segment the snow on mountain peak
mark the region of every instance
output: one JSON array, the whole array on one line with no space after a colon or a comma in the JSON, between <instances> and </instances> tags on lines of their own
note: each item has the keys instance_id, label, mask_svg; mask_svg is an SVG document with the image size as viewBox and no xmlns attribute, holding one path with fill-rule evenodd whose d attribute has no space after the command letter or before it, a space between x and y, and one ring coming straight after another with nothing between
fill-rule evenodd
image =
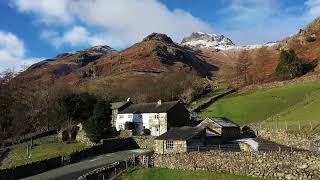
<instances>
[{"instance_id":1,"label":"snow on mountain peak","mask_svg":"<svg viewBox=\"0 0 320 180\"><path fill-rule=\"evenodd\" d=\"M195 32L190 35L190 36L183 39L181 43L183 45L200 48L225 48L236 45L231 41L231 40L223 35L211 34L200 32Z\"/></svg>"},{"instance_id":2,"label":"snow on mountain peak","mask_svg":"<svg viewBox=\"0 0 320 180\"><path fill-rule=\"evenodd\" d=\"M223 50L241 50L245 49L245 50L261 48L262 47L269 47L274 46L278 44L278 42L266 43L265 44L249 45L238 46L234 44L231 40L223 35L211 34L200 32L195 32L190 35L190 36L185 38L182 40L181 45L189 46L192 47L208 49Z\"/></svg>"}]
</instances>

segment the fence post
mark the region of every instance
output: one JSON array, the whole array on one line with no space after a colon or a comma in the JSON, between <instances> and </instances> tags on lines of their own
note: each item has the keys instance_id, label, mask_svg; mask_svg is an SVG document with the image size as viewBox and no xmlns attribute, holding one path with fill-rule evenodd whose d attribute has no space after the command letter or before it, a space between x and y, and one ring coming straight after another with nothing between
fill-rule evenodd
<instances>
[{"instance_id":1,"label":"fence post","mask_svg":"<svg viewBox=\"0 0 320 180\"><path fill-rule=\"evenodd\" d=\"M219 147L219 150L221 150L220 143L218 147Z\"/></svg>"},{"instance_id":2,"label":"fence post","mask_svg":"<svg viewBox=\"0 0 320 180\"><path fill-rule=\"evenodd\" d=\"M285 125L287 131L288 128L287 121L285 119Z\"/></svg>"},{"instance_id":3,"label":"fence post","mask_svg":"<svg viewBox=\"0 0 320 180\"><path fill-rule=\"evenodd\" d=\"M132 167L135 167L135 155L133 153L133 164L134 166Z\"/></svg>"},{"instance_id":4,"label":"fence post","mask_svg":"<svg viewBox=\"0 0 320 180\"><path fill-rule=\"evenodd\" d=\"M299 128L299 132L301 129L300 120L298 120Z\"/></svg>"},{"instance_id":5,"label":"fence post","mask_svg":"<svg viewBox=\"0 0 320 180\"><path fill-rule=\"evenodd\" d=\"M312 130L313 129L312 124L312 123L313 122L309 121L310 126L310 130Z\"/></svg>"},{"instance_id":6,"label":"fence post","mask_svg":"<svg viewBox=\"0 0 320 180\"><path fill-rule=\"evenodd\" d=\"M278 146L279 150L279 152L281 152L281 148L282 147Z\"/></svg>"},{"instance_id":7,"label":"fence post","mask_svg":"<svg viewBox=\"0 0 320 180\"><path fill-rule=\"evenodd\" d=\"M199 149L199 145L197 147L198 149L198 153L200 150Z\"/></svg>"}]
</instances>

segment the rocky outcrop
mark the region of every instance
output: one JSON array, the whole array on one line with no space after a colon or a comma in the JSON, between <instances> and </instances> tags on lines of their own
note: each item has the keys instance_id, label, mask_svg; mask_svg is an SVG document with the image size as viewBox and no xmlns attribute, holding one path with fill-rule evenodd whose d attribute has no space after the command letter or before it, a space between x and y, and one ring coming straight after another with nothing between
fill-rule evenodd
<instances>
[{"instance_id":1,"label":"rocky outcrop","mask_svg":"<svg viewBox=\"0 0 320 180\"><path fill-rule=\"evenodd\" d=\"M172 44L174 43L172 39L171 38L164 34L158 33L153 33L149 35L143 39L143 43L145 41L150 41L152 40L159 41L167 43Z\"/></svg>"},{"instance_id":2,"label":"rocky outcrop","mask_svg":"<svg viewBox=\"0 0 320 180\"><path fill-rule=\"evenodd\" d=\"M236 45L228 38L223 35L210 34L199 32L195 32L190 35L190 36L183 39L181 43L183 45L200 48L213 48L228 47Z\"/></svg>"}]
</instances>

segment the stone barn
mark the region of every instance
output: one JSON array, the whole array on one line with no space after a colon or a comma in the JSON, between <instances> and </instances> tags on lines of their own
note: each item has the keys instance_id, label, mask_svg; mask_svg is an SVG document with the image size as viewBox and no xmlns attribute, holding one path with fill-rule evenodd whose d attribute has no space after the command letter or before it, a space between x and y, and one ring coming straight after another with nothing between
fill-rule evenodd
<instances>
[{"instance_id":1,"label":"stone barn","mask_svg":"<svg viewBox=\"0 0 320 180\"><path fill-rule=\"evenodd\" d=\"M240 126L236 124L230 120L226 118L222 117L218 117L216 118L207 118L201 122L198 126L198 127L202 127L206 128L216 135L220 136L222 141L228 141L238 139L241 137L240 130Z\"/></svg>"},{"instance_id":2,"label":"stone barn","mask_svg":"<svg viewBox=\"0 0 320 180\"><path fill-rule=\"evenodd\" d=\"M189 150L205 144L206 138L206 128L200 127L193 127L186 126L182 127L172 128L170 130L156 138L155 141L155 153L163 154L172 153L179 153L188 152Z\"/></svg>"}]
</instances>

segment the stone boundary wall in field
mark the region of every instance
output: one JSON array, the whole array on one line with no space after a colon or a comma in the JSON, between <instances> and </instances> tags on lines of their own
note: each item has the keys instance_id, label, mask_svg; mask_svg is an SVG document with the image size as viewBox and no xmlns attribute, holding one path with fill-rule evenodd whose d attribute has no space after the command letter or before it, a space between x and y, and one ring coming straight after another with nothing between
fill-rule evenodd
<instances>
[{"instance_id":1,"label":"stone boundary wall in field","mask_svg":"<svg viewBox=\"0 0 320 180\"><path fill-rule=\"evenodd\" d=\"M58 130L54 129L56 130L52 130L38 133L33 134L32 136L19 139L13 140L5 140L2 144L2 146L6 147L22 143L27 142L29 141L38 139L44 137L52 135L57 134ZM1 146L1 142L0 144Z\"/></svg>"},{"instance_id":2,"label":"stone boundary wall in field","mask_svg":"<svg viewBox=\"0 0 320 180\"><path fill-rule=\"evenodd\" d=\"M7 180L11 180L20 179L26 177L35 175L49 170L52 169L60 167L63 165L63 159L60 155L59 157L52 158L45 160L34 162L27 164L11 168L7 169L0 169L0 179Z\"/></svg>"},{"instance_id":3,"label":"stone boundary wall in field","mask_svg":"<svg viewBox=\"0 0 320 180\"><path fill-rule=\"evenodd\" d=\"M200 112L208 107L215 102L224 97L230 94L237 92L237 90L236 89L233 89L229 90L223 93L212 97L206 102L200 105L192 110L194 112Z\"/></svg>"},{"instance_id":4,"label":"stone boundary wall in field","mask_svg":"<svg viewBox=\"0 0 320 180\"><path fill-rule=\"evenodd\" d=\"M65 157L65 159L68 159L69 163L74 163L86 158L103 154L108 153L116 152L118 151L134 149L139 148L139 147L134 141L132 138L115 138L113 139L108 139L102 140L102 143L98 145L79 151L71 153L70 155ZM67 161L64 163L68 163Z\"/></svg>"},{"instance_id":5,"label":"stone boundary wall in field","mask_svg":"<svg viewBox=\"0 0 320 180\"><path fill-rule=\"evenodd\" d=\"M155 167L189 170L205 170L221 172L247 176L257 176L267 178L290 179L309 179L315 180L320 179L320 157L310 152L263 152L256 153L242 152L228 152L214 151L212 152L200 153L194 152L196 153L169 154L163 155L155 154L153 158Z\"/></svg>"},{"instance_id":6,"label":"stone boundary wall in field","mask_svg":"<svg viewBox=\"0 0 320 180\"><path fill-rule=\"evenodd\" d=\"M277 81L263 84L259 84L251 85L244 87L238 90L238 93L244 93L251 90L260 89L268 88L279 87L287 85L291 85L296 84L302 82L311 82L320 79L320 75L312 75L310 76L305 76L291 80L283 81Z\"/></svg>"},{"instance_id":7,"label":"stone boundary wall in field","mask_svg":"<svg viewBox=\"0 0 320 180\"><path fill-rule=\"evenodd\" d=\"M121 139L106 139L96 146L90 147L80 151L74 152L69 155L65 156L61 156L44 160L38 161L23 165L12 168L4 169L0 169L0 180L5 179L7 180L24 178L30 176L31 176L56 168L73 163L78 162L89 157L97 156L102 154L115 152L123 150L135 149L139 147L132 138L127 138Z\"/></svg>"},{"instance_id":8,"label":"stone boundary wall in field","mask_svg":"<svg viewBox=\"0 0 320 180\"><path fill-rule=\"evenodd\" d=\"M257 136L262 138L273 142L291 147L297 148L299 149L310 150L312 144L315 138L307 136L304 134L295 134L285 131L287 130L279 129L262 128L258 127L250 126L256 133Z\"/></svg>"}]
</instances>

